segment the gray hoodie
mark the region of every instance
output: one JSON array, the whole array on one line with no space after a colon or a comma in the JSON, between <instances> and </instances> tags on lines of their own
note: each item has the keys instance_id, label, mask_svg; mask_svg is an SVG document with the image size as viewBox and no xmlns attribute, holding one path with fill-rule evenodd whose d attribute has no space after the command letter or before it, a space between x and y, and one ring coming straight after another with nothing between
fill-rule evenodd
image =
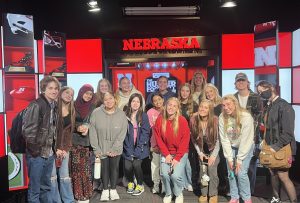
<instances>
[{"instance_id":1,"label":"gray hoodie","mask_svg":"<svg viewBox=\"0 0 300 203\"><path fill-rule=\"evenodd\" d=\"M90 143L94 151L95 155L100 154L102 158L106 158L106 153L111 152L118 154L116 155L121 155L123 151L123 142L125 138L127 130L128 122L124 112L117 108L114 113L110 114L105 110L104 105L102 105L95 109L91 115L90 120L89 133Z\"/></svg>"}]
</instances>

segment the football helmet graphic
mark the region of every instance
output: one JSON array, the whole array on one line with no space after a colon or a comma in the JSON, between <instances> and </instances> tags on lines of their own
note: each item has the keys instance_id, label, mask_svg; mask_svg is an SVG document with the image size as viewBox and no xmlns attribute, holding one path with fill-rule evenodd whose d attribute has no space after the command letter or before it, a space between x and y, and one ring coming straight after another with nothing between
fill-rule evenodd
<instances>
[{"instance_id":1,"label":"football helmet graphic","mask_svg":"<svg viewBox=\"0 0 300 203\"><path fill-rule=\"evenodd\" d=\"M18 34L19 32L27 34L33 33L33 20L30 16L15 14L7 14L7 17L8 23L13 34Z\"/></svg>"},{"instance_id":2,"label":"football helmet graphic","mask_svg":"<svg viewBox=\"0 0 300 203\"><path fill-rule=\"evenodd\" d=\"M31 101L35 99L35 89L31 87L25 86L21 86L17 88L12 90L11 92L10 90L10 94L13 98L21 100Z\"/></svg>"}]
</instances>

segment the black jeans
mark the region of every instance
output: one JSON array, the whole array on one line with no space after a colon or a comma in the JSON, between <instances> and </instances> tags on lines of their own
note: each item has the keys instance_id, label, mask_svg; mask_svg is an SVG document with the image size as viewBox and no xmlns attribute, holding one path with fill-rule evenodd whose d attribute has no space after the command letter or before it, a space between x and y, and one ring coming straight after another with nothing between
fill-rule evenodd
<instances>
[{"instance_id":1,"label":"black jeans","mask_svg":"<svg viewBox=\"0 0 300 203\"><path fill-rule=\"evenodd\" d=\"M135 175L137 182L137 184L142 185L143 183L143 173L141 165L143 160L136 159L132 160L130 160L124 159L125 171L125 175L129 182L133 182Z\"/></svg>"},{"instance_id":2,"label":"black jeans","mask_svg":"<svg viewBox=\"0 0 300 203\"><path fill-rule=\"evenodd\" d=\"M101 159L101 175L103 183L103 189L106 190L108 189L108 185L110 182L110 189L116 189L117 180L118 180L119 167L120 155L119 155L115 157L108 157L104 159Z\"/></svg>"}]
</instances>

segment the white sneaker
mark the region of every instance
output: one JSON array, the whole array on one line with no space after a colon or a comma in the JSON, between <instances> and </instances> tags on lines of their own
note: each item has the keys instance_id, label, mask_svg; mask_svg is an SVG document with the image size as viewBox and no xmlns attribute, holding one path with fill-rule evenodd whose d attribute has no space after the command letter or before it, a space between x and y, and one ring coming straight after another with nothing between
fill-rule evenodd
<instances>
[{"instance_id":1,"label":"white sneaker","mask_svg":"<svg viewBox=\"0 0 300 203\"><path fill-rule=\"evenodd\" d=\"M168 195L170 196L165 196L163 199L163 203L171 203L172 199L172 195Z\"/></svg>"},{"instance_id":2,"label":"white sneaker","mask_svg":"<svg viewBox=\"0 0 300 203\"><path fill-rule=\"evenodd\" d=\"M109 201L109 190L107 189L108 190L103 190L100 198L100 201Z\"/></svg>"},{"instance_id":3,"label":"white sneaker","mask_svg":"<svg viewBox=\"0 0 300 203\"><path fill-rule=\"evenodd\" d=\"M113 200L119 200L120 198L118 194L116 189L111 189L110 192L110 199Z\"/></svg>"},{"instance_id":4,"label":"white sneaker","mask_svg":"<svg viewBox=\"0 0 300 203\"><path fill-rule=\"evenodd\" d=\"M192 192L193 192L193 188L192 185L188 185L187 187L187 191Z\"/></svg>"},{"instance_id":5,"label":"white sneaker","mask_svg":"<svg viewBox=\"0 0 300 203\"><path fill-rule=\"evenodd\" d=\"M176 203L183 203L184 202L183 199L183 194L180 194L180 195L176 197L175 202Z\"/></svg>"},{"instance_id":6,"label":"white sneaker","mask_svg":"<svg viewBox=\"0 0 300 203\"><path fill-rule=\"evenodd\" d=\"M77 200L79 201L74 201L77 203L89 203L89 200Z\"/></svg>"}]
</instances>

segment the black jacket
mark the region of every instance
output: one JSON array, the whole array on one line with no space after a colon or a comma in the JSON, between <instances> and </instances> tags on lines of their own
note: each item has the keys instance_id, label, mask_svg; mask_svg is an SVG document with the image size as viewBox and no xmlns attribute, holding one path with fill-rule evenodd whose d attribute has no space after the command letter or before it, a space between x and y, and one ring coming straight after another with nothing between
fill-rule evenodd
<instances>
[{"instance_id":1,"label":"black jacket","mask_svg":"<svg viewBox=\"0 0 300 203\"><path fill-rule=\"evenodd\" d=\"M296 145L294 133L295 118L295 114L294 110L290 104L282 98L278 97L277 99L270 104L267 108L267 113L266 130L265 139L268 145L270 145L276 151L288 144L291 144L292 150L292 154L295 155L296 153Z\"/></svg>"},{"instance_id":2,"label":"black jacket","mask_svg":"<svg viewBox=\"0 0 300 203\"><path fill-rule=\"evenodd\" d=\"M22 131L26 144L26 152L30 154L31 156L35 157L39 156L47 158L51 155L53 148L55 144L56 137L57 107L56 101L54 104L55 106L53 110L53 116L52 123L50 123L51 108L50 104L42 94L41 94L39 98L29 104L25 115L23 120Z\"/></svg>"}]
</instances>

